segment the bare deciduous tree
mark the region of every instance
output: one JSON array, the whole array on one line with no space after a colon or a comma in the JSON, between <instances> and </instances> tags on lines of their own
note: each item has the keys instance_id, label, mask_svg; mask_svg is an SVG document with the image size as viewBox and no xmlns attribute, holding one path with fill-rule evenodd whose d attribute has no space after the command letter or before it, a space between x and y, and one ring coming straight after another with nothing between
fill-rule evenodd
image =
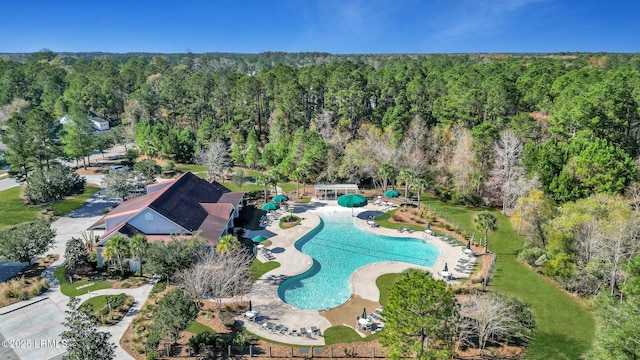
<instances>
[{"instance_id":1,"label":"bare deciduous tree","mask_svg":"<svg viewBox=\"0 0 640 360\"><path fill-rule=\"evenodd\" d=\"M476 291L461 303L460 311L461 315L469 320L470 332L466 334L466 341L473 346L472 339L476 338L478 341L478 346L481 352L485 349L488 340L493 338L495 339L509 336L519 325L514 309L506 302L502 299L494 295L485 295Z\"/></svg>"},{"instance_id":2,"label":"bare deciduous tree","mask_svg":"<svg viewBox=\"0 0 640 360\"><path fill-rule=\"evenodd\" d=\"M212 181L217 178L222 180L225 173L227 171L231 168L231 162L228 149L225 143L219 140L217 140L211 144L207 149L198 149L196 156L196 162L201 165L208 167L207 176L208 181Z\"/></svg>"},{"instance_id":3,"label":"bare deciduous tree","mask_svg":"<svg viewBox=\"0 0 640 360\"><path fill-rule=\"evenodd\" d=\"M490 177L487 188L494 191L502 203L502 212L506 213L507 209L511 209L518 197L522 192L517 186L523 184L521 179L524 179L525 170L520 164L523 147L522 141L513 131L507 130L501 136L494 147L495 155L494 165Z\"/></svg>"},{"instance_id":4,"label":"bare deciduous tree","mask_svg":"<svg viewBox=\"0 0 640 360\"><path fill-rule=\"evenodd\" d=\"M221 304L220 300L226 297L239 295L245 292L250 284L250 278L249 269L253 259L252 255L245 249L240 248L238 249L231 249L222 253L214 251L208 251L202 254L198 262L188 269L181 271L177 276L177 281L187 292L200 299L208 298L218 300L218 305Z\"/></svg>"},{"instance_id":5,"label":"bare deciduous tree","mask_svg":"<svg viewBox=\"0 0 640 360\"><path fill-rule=\"evenodd\" d=\"M473 149L473 139L471 133L468 129L460 128L455 135L457 140L448 166L448 170L451 174L453 179L453 184L457 191L467 193L472 190L474 172L476 172L476 167L473 161L475 157Z\"/></svg>"}]
</instances>

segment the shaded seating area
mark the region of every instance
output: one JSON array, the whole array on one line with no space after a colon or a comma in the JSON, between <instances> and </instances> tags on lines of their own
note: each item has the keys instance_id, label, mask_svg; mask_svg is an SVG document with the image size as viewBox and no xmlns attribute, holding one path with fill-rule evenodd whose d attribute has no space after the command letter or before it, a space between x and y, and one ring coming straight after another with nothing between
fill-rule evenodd
<instances>
[{"instance_id":1,"label":"shaded seating area","mask_svg":"<svg viewBox=\"0 0 640 360\"><path fill-rule=\"evenodd\" d=\"M467 274L471 274L475 265L475 258L467 259L463 258L459 259L457 264L454 270L461 273Z\"/></svg>"},{"instance_id":2,"label":"shaded seating area","mask_svg":"<svg viewBox=\"0 0 640 360\"><path fill-rule=\"evenodd\" d=\"M289 327L284 324L268 319L266 316L261 315L256 311L247 311L242 316L246 319L258 325L262 330L272 334L299 337L304 337L310 339L314 339L318 337L322 337L323 335L320 329L316 326L303 327L298 329Z\"/></svg>"},{"instance_id":3,"label":"shaded seating area","mask_svg":"<svg viewBox=\"0 0 640 360\"><path fill-rule=\"evenodd\" d=\"M355 328L357 330L362 330L366 331L375 332L384 328L385 324L384 320L382 316L382 307L376 309L370 314L366 317L359 317L356 319Z\"/></svg>"},{"instance_id":4,"label":"shaded seating area","mask_svg":"<svg viewBox=\"0 0 640 360\"><path fill-rule=\"evenodd\" d=\"M339 195L353 193L357 194L359 189L357 184L314 184L314 198L324 200L333 200L338 199Z\"/></svg>"}]
</instances>

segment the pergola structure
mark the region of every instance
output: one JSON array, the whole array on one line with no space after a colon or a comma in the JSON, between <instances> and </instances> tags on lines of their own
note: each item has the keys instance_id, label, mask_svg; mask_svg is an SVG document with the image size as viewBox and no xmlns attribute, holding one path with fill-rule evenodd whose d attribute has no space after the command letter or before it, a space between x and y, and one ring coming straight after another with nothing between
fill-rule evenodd
<instances>
[{"instance_id":1,"label":"pergola structure","mask_svg":"<svg viewBox=\"0 0 640 360\"><path fill-rule=\"evenodd\" d=\"M336 199L338 196L338 192L340 192L340 195L350 193L350 191L357 194L359 189L357 184L314 184L314 197L320 199ZM327 192L332 192L332 194L327 195Z\"/></svg>"}]
</instances>

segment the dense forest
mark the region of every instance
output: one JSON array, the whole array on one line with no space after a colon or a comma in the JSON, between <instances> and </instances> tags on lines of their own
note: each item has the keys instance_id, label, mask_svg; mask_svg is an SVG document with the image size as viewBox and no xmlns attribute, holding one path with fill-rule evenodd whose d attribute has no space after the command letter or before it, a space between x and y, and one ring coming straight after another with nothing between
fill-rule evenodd
<instances>
[{"instance_id":1,"label":"dense forest","mask_svg":"<svg viewBox=\"0 0 640 360\"><path fill-rule=\"evenodd\" d=\"M272 179L306 182L355 182L387 188L396 185L410 195L429 190L444 200L459 204L499 206L512 218L514 227L529 239L519 257L575 294L590 297L603 293L619 300L598 300L599 307L623 312L616 321L623 322L640 304L640 254L638 228L640 197L637 168L640 152L640 54L610 54L334 55L322 53L206 54L41 54L5 55L0 62L0 119L7 148L4 157L16 177L50 166L48 161L59 154L78 159L101 146L98 141L80 145L81 140L89 138L81 126L62 130L56 125L63 115L80 120L89 110L120 125L115 142L135 141L142 153L190 163L214 143L224 142L235 165L262 170ZM609 345L600 335L595 351Z\"/></svg>"}]
</instances>

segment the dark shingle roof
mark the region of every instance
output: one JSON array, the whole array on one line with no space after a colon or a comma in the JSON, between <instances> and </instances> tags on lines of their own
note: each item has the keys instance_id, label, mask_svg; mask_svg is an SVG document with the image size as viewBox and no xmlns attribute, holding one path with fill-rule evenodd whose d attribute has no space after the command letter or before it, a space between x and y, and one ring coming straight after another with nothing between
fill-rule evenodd
<instances>
[{"instance_id":1,"label":"dark shingle roof","mask_svg":"<svg viewBox=\"0 0 640 360\"><path fill-rule=\"evenodd\" d=\"M208 215L206 210L201 207L199 203L217 203L223 194L231 191L217 182L210 183L205 180L198 177L187 171L172 184L165 189L161 190L161 195L156 198L149 206L151 208L189 231L197 230Z\"/></svg>"},{"instance_id":2,"label":"dark shingle roof","mask_svg":"<svg viewBox=\"0 0 640 360\"><path fill-rule=\"evenodd\" d=\"M200 230L200 236L214 244L225 229L234 208L242 199L244 193L236 193L231 191L215 181L210 183L188 172L178 178L166 183L159 189L151 193L122 203L94 224L91 228L104 228L106 219L122 216L121 222L111 227L101 238L105 240L117 232L130 236L142 232L131 225L127 222L146 208L150 208L192 233Z\"/></svg>"}]
</instances>

